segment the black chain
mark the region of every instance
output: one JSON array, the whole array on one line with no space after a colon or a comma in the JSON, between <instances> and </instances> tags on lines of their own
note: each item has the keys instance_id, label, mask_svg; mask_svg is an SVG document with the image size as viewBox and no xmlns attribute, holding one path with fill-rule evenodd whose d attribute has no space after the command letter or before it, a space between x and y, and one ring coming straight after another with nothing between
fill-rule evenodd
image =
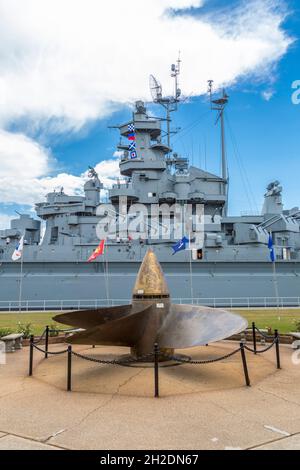
<instances>
[{"instance_id":1,"label":"black chain","mask_svg":"<svg viewBox=\"0 0 300 470\"><path fill-rule=\"evenodd\" d=\"M260 331L258 327L255 327L256 331L263 337L266 339L273 339L273 336L269 335L266 334L261 331Z\"/></svg>"},{"instance_id":2,"label":"black chain","mask_svg":"<svg viewBox=\"0 0 300 470\"><path fill-rule=\"evenodd\" d=\"M39 338L38 340L32 342L35 344L39 344L42 340L46 334L46 329L45 329L42 334Z\"/></svg>"},{"instance_id":3,"label":"black chain","mask_svg":"<svg viewBox=\"0 0 300 470\"><path fill-rule=\"evenodd\" d=\"M272 348L276 343L277 342L277 338L275 338L271 344L266 348L262 350L256 350L256 351L248 346L244 345L244 348L250 352L260 354L266 352Z\"/></svg>"},{"instance_id":4,"label":"black chain","mask_svg":"<svg viewBox=\"0 0 300 470\"><path fill-rule=\"evenodd\" d=\"M46 352L50 355L57 355L64 354L69 351L68 350L68 349L62 351L54 352L47 351L40 348L36 345L37 344L32 343L34 348L39 351L45 354Z\"/></svg>"},{"instance_id":5,"label":"black chain","mask_svg":"<svg viewBox=\"0 0 300 470\"><path fill-rule=\"evenodd\" d=\"M189 359L185 359L174 355L175 356L162 356L166 359L171 360L178 362L190 364L208 364L220 361L229 358L237 353L242 349L240 348L239 348L234 351L228 354L218 358L205 360L197 360L199 361Z\"/></svg>"},{"instance_id":6,"label":"black chain","mask_svg":"<svg viewBox=\"0 0 300 470\"><path fill-rule=\"evenodd\" d=\"M93 362L102 364L123 365L133 363L137 363L142 362L153 357L155 355L152 353L145 355L137 358L129 357L128 358L111 360L97 359L93 357L83 355L72 351L73 355L82 359Z\"/></svg>"},{"instance_id":7,"label":"black chain","mask_svg":"<svg viewBox=\"0 0 300 470\"><path fill-rule=\"evenodd\" d=\"M149 359L154 357L154 353L150 353L146 355L137 358L131 357L120 359L107 360L101 359L96 359L95 357L87 356L83 355L72 350L72 354L77 357L91 362L103 364L120 365L127 365L125 364L144 362ZM221 357L216 358L212 359L202 360L193 360L189 358L184 358L179 356L173 355L166 355L159 352L160 357L162 356L165 360L174 361L176 362L195 365L200 364L204 365L217 362L228 359L238 353L243 348L239 347L239 348ZM248 346L244 344L244 348L250 352L260 354L266 352L272 348L278 341L278 339L274 338L272 343L265 349L256 351ZM39 341L40 342L45 332L44 332L40 339L35 343L34 341L32 344L35 349L43 353L47 352L36 345ZM47 351L49 355L59 355L67 353L68 349L62 351L54 352Z\"/></svg>"}]
</instances>

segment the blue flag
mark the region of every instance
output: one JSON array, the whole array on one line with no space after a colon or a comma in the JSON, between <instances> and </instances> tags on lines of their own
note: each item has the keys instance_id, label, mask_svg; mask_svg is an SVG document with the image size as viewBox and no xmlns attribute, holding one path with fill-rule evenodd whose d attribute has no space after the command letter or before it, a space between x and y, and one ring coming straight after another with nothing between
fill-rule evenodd
<instances>
[{"instance_id":1,"label":"blue flag","mask_svg":"<svg viewBox=\"0 0 300 470\"><path fill-rule=\"evenodd\" d=\"M184 236L181 240L174 245L172 247L173 251L173 255L180 251L182 251L186 249L186 246L188 242L189 244L189 240Z\"/></svg>"},{"instance_id":2,"label":"blue flag","mask_svg":"<svg viewBox=\"0 0 300 470\"><path fill-rule=\"evenodd\" d=\"M272 236L273 235L269 234L268 246L270 253L270 259L272 263L275 263L276 259L276 257L274 249Z\"/></svg>"}]
</instances>

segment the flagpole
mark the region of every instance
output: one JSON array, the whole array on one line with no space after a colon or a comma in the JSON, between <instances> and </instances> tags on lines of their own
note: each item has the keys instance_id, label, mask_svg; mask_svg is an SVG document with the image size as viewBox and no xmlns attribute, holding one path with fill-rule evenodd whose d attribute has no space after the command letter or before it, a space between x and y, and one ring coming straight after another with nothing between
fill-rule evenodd
<instances>
[{"instance_id":1,"label":"flagpole","mask_svg":"<svg viewBox=\"0 0 300 470\"><path fill-rule=\"evenodd\" d=\"M278 313L279 313L279 294L278 283L276 267L276 254L274 250L273 240L271 231L269 234L269 239L268 246L270 251L270 255L272 263L273 278L273 282L275 291L276 301Z\"/></svg>"},{"instance_id":2,"label":"flagpole","mask_svg":"<svg viewBox=\"0 0 300 470\"><path fill-rule=\"evenodd\" d=\"M275 260L272 264L273 270L273 280L275 291L276 301L278 312L279 310L279 291L278 284L277 273L276 266L276 262Z\"/></svg>"},{"instance_id":3,"label":"flagpole","mask_svg":"<svg viewBox=\"0 0 300 470\"><path fill-rule=\"evenodd\" d=\"M21 312L22 293L23 283L23 266L24 248L24 244L23 247L20 263L20 276L19 293L19 312Z\"/></svg>"},{"instance_id":4,"label":"flagpole","mask_svg":"<svg viewBox=\"0 0 300 470\"><path fill-rule=\"evenodd\" d=\"M194 296L193 287L193 279L192 262L192 258L191 241L191 233L189 233L189 242L190 260L190 279L191 295L192 303L193 301Z\"/></svg>"},{"instance_id":5,"label":"flagpole","mask_svg":"<svg viewBox=\"0 0 300 470\"><path fill-rule=\"evenodd\" d=\"M105 247L104 262L105 281L106 291L107 300L107 304L109 304L109 287L108 270L108 245L109 244L105 243Z\"/></svg>"}]
</instances>

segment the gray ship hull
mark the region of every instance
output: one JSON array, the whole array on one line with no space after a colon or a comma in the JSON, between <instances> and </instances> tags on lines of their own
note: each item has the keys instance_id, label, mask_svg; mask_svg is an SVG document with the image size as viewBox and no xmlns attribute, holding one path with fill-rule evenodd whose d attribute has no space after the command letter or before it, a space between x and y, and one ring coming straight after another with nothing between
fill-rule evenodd
<instances>
[{"instance_id":1,"label":"gray ship hull","mask_svg":"<svg viewBox=\"0 0 300 470\"><path fill-rule=\"evenodd\" d=\"M22 283L22 306L27 307L43 307L46 300L46 307L59 308L63 305L67 308L82 306L94 305L96 301L103 304L129 301L140 263L133 261L128 263L110 262L106 271L106 263L46 263L24 263ZM271 263L239 262L221 262L217 263L207 262L193 264L191 272L189 263L175 262L161 262L173 298L178 299L184 303L186 299L194 298L195 302L206 304L227 305L245 305L248 301L252 305L276 304L276 295L273 272ZM300 262L278 262L276 266L280 302L285 305L299 305L300 289ZM1 266L0 281L1 285L0 298L0 309L16 307L19 300L20 284L20 266L12 263Z\"/></svg>"}]
</instances>

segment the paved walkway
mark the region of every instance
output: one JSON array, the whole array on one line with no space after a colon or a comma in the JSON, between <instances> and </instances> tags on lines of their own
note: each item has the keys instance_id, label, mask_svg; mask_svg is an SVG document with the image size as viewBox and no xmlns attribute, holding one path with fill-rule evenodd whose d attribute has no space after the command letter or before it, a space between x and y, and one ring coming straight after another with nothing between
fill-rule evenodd
<instances>
[{"instance_id":1,"label":"paved walkway","mask_svg":"<svg viewBox=\"0 0 300 470\"><path fill-rule=\"evenodd\" d=\"M244 379L239 354L219 363L208 365L189 365L160 369L160 399L153 399L153 370L114 366L103 366L73 358L73 392L66 392L66 356L54 356L45 361L40 353L35 351L34 378L27 377L28 363L28 348L14 354L10 354L6 365L0 365L0 449L192 449L300 449L300 365L292 364L290 347L281 346L283 370L275 371L275 349L262 356L247 355L252 386L248 388L244 386ZM220 356L237 347L236 343L224 342L208 347L185 351L197 358ZM75 350L99 357L127 352L121 349L98 348L87 350L79 346ZM61 349L62 345L52 345L51 350Z\"/></svg>"}]
</instances>

